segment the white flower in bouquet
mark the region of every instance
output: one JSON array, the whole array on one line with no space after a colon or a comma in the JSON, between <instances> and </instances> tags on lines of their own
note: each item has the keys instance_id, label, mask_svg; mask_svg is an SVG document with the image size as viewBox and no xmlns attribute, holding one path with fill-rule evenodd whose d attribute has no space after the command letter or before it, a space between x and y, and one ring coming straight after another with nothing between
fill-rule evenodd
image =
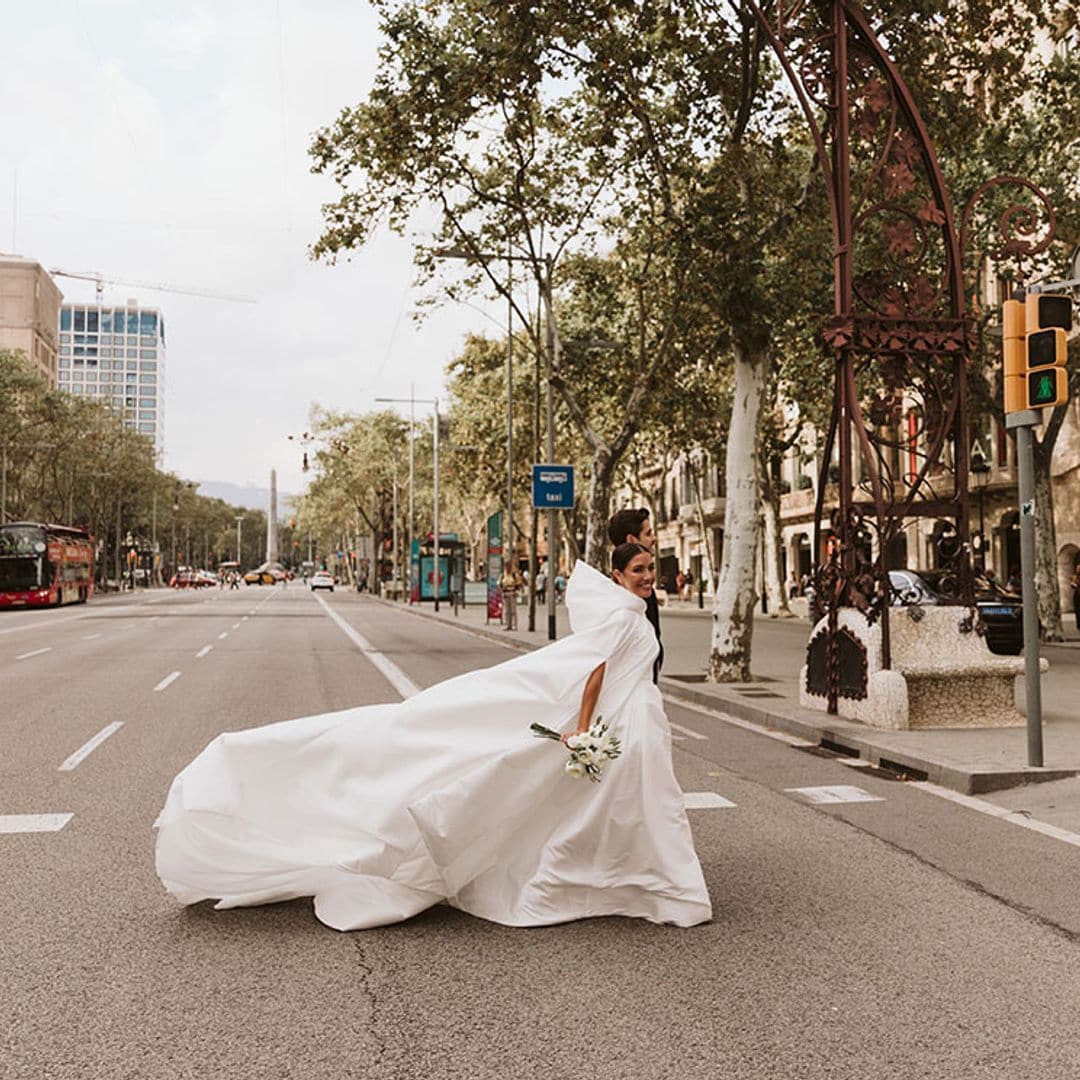
<instances>
[{"instance_id":1,"label":"white flower in bouquet","mask_svg":"<svg viewBox=\"0 0 1080 1080\"><path fill-rule=\"evenodd\" d=\"M565 740L570 753L570 758L564 767L566 773L575 778L587 777L594 782L599 782L607 763L621 754L620 740L612 734L598 716L586 732L576 732ZM536 736L562 742L561 734L534 722L529 726Z\"/></svg>"}]
</instances>

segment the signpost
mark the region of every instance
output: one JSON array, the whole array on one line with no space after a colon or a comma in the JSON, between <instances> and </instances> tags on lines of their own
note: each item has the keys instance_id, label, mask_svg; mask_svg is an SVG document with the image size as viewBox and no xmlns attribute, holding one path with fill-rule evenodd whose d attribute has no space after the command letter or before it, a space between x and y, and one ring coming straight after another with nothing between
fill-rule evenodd
<instances>
[{"instance_id":1,"label":"signpost","mask_svg":"<svg viewBox=\"0 0 1080 1080\"><path fill-rule=\"evenodd\" d=\"M573 509L574 501L574 467L567 465L545 464L534 464L532 470L532 504L535 509L548 511L548 553L547 578L548 638L553 641L556 637L555 592L554 581L559 569L558 510ZM548 431L548 452L552 457L551 430ZM530 589L535 590L535 578L529 582Z\"/></svg>"},{"instance_id":2,"label":"signpost","mask_svg":"<svg viewBox=\"0 0 1080 1080\"><path fill-rule=\"evenodd\" d=\"M503 512L498 510L487 518L487 621L500 621L503 613L503 598L500 584L503 568L504 558L502 542L502 526Z\"/></svg>"},{"instance_id":3,"label":"signpost","mask_svg":"<svg viewBox=\"0 0 1080 1080\"><path fill-rule=\"evenodd\" d=\"M564 465L534 464L532 468L532 506L539 510L572 509L574 504L574 466Z\"/></svg>"}]
</instances>

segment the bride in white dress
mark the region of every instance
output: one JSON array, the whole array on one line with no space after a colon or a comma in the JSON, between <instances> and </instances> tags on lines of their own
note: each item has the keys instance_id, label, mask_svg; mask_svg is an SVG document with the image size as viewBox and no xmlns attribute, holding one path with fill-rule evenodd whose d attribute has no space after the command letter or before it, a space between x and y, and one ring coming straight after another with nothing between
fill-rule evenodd
<instances>
[{"instance_id":1,"label":"bride in white dress","mask_svg":"<svg viewBox=\"0 0 1080 1080\"><path fill-rule=\"evenodd\" d=\"M175 778L157 822L156 869L166 889L184 905L215 898L222 909L312 896L319 920L342 931L400 922L441 901L485 919L512 926L547 925L591 916L624 915L688 927L711 919L711 907L672 764L670 730L651 670L658 643L643 611L654 578L649 549L628 542L615 550L613 581L580 561L570 577L566 597L573 634L538 651L440 683L400 703L364 706L220 735ZM567 750L530 732L533 721L567 734L586 728L600 715L623 747L598 784L566 774Z\"/></svg>"}]
</instances>

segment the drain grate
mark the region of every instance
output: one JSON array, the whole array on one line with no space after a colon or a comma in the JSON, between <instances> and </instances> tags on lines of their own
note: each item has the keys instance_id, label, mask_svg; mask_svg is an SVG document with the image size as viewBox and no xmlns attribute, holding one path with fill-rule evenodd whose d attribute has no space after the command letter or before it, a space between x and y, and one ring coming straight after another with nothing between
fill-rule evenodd
<instances>
[{"instance_id":1,"label":"drain grate","mask_svg":"<svg viewBox=\"0 0 1080 1080\"><path fill-rule=\"evenodd\" d=\"M860 751L826 738L822 738L819 744L821 748L831 752L835 755L853 758L860 758Z\"/></svg>"},{"instance_id":2,"label":"drain grate","mask_svg":"<svg viewBox=\"0 0 1080 1080\"><path fill-rule=\"evenodd\" d=\"M876 772L883 779L888 779L925 782L929 779L927 771L884 758L880 758L876 766Z\"/></svg>"}]
</instances>

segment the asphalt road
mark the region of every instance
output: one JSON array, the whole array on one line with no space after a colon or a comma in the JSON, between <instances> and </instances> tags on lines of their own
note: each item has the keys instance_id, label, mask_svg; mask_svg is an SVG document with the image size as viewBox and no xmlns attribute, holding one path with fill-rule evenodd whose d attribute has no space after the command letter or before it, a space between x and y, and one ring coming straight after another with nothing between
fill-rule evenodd
<instances>
[{"instance_id":1,"label":"asphalt road","mask_svg":"<svg viewBox=\"0 0 1080 1080\"><path fill-rule=\"evenodd\" d=\"M78 608L0 617L0 816L0 829L16 815L72 815L55 831L0 832L0 1077L106 1077L613 1078L1017 1080L1073 1080L1080 1072L1080 1037L1075 1020L1080 993L1080 848L1018 828L930 793L690 709L674 708L676 770L685 791L731 804L689 811L716 914L710 924L689 931L612 918L530 930L503 928L441 906L397 927L340 935L315 921L308 901L226 912L180 908L163 892L153 871L151 826L174 774L218 732L400 696L395 686L308 591L291 588L109 598ZM326 603L419 687L515 655L499 645L361 597L338 591ZM802 788L855 788L872 801L812 804Z\"/></svg>"}]
</instances>

